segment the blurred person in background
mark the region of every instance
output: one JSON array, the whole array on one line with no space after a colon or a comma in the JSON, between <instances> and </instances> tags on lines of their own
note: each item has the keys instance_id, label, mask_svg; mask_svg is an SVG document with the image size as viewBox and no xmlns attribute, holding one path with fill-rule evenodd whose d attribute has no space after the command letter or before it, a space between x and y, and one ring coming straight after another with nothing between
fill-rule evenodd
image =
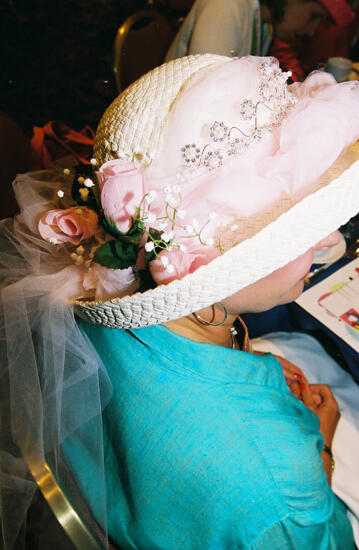
<instances>
[{"instance_id":1,"label":"blurred person in background","mask_svg":"<svg viewBox=\"0 0 359 550\"><path fill-rule=\"evenodd\" d=\"M291 36L284 25L280 24L276 27L276 31L269 53L278 59L283 69L293 71L292 80L300 81L313 70L317 68L319 62L325 62L329 57L338 56L351 58L352 50L359 27L359 16L358 3L352 1L351 6L345 0L320 0L331 16L320 22L314 33L310 26L304 35Z\"/></svg>"},{"instance_id":2,"label":"blurred person in background","mask_svg":"<svg viewBox=\"0 0 359 550\"><path fill-rule=\"evenodd\" d=\"M179 30L167 54L167 60L173 59L191 54L206 53L212 53L231 56L258 55L267 55L273 36L279 27L281 37L293 37L314 34L320 21L328 17L329 13L323 2L300 0L288 0L284 2L279 0L226 0L196 0L192 8Z\"/></svg>"}]
</instances>

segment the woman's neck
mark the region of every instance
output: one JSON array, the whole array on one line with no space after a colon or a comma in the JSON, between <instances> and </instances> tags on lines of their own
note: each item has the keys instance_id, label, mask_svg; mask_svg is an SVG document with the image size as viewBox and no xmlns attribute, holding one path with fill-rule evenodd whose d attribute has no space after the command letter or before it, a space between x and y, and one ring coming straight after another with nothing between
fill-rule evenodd
<instances>
[{"instance_id":1,"label":"woman's neck","mask_svg":"<svg viewBox=\"0 0 359 550\"><path fill-rule=\"evenodd\" d=\"M224 313L221 309L214 307L208 307L197 312L198 316L192 314L186 317L164 323L167 328L180 335L200 343L210 343L230 348L233 348L233 337L231 332L236 316L228 314L227 318L224 323L218 326L208 325L200 321L198 317L212 323L221 323L224 318Z\"/></svg>"}]
</instances>

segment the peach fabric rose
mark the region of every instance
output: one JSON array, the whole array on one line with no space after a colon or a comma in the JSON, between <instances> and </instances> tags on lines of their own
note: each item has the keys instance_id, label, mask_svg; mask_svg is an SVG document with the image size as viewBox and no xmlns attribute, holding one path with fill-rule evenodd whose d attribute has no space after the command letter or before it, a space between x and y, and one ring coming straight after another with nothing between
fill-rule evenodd
<instances>
[{"instance_id":1,"label":"peach fabric rose","mask_svg":"<svg viewBox=\"0 0 359 550\"><path fill-rule=\"evenodd\" d=\"M101 205L105 213L121 232L126 232L131 228L132 222L132 218L144 195L144 169L142 165L137 163L117 159L109 161L102 165L97 174L98 181L101 191Z\"/></svg>"},{"instance_id":2,"label":"peach fabric rose","mask_svg":"<svg viewBox=\"0 0 359 550\"><path fill-rule=\"evenodd\" d=\"M174 280L183 278L184 276L197 270L200 266L208 263L220 254L218 249L198 244L188 245L184 251L174 247L171 251L166 249L161 252L156 259L149 262L149 270L154 281L158 284L167 284Z\"/></svg>"},{"instance_id":3,"label":"peach fabric rose","mask_svg":"<svg viewBox=\"0 0 359 550\"><path fill-rule=\"evenodd\" d=\"M98 225L98 216L94 211L85 207L76 206L63 210L51 210L46 212L41 218L38 225L38 229L41 237L47 241L56 243L63 242L69 242L77 246L82 241L91 238L94 234Z\"/></svg>"}]
</instances>

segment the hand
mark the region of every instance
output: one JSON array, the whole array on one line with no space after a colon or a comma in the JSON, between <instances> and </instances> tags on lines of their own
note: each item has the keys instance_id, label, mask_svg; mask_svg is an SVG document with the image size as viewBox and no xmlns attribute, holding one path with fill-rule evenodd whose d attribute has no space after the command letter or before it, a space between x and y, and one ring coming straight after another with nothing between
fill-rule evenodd
<instances>
[{"instance_id":1,"label":"hand","mask_svg":"<svg viewBox=\"0 0 359 550\"><path fill-rule=\"evenodd\" d=\"M331 448L333 438L340 416L338 405L331 391L328 386L320 384L307 385L302 384L302 395L304 404L308 406L310 409L318 415L320 422L320 430L324 438L325 445ZM323 467L326 473L328 484L331 485L332 471L333 464L330 455L323 450L321 454L323 462Z\"/></svg>"},{"instance_id":2,"label":"hand","mask_svg":"<svg viewBox=\"0 0 359 550\"><path fill-rule=\"evenodd\" d=\"M319 384L315 384L309 385L302 381L301 386L301 391L303 402L306 406L316 413L320 421L320 430L324 438L325 444L329 447L331 447L333 436L340 417L338 405L330 389L327 385Z\"/></svg>"},{"instance_id":3,"label":"hand","mask_svg":"<svg viewBox=\"0 0 359 550\"><path fill-rule=\"evenodd\" d=\"M278 355L272 354L280 363L282 367L284 376L287 384L292 393L300 400L302 400L300 385L300 381L304 381L308 386L308 382L304 374L301 369L286 359ZM257 351L253 351L254 354L259 355L263 355L267 352Z\"/></svg>"},{"instance_id":4,"label":"hand","mask_svg":"<svg viewBox=\"0 0 359 550\"><path fill-rule=\"evenodd\" d=\"M280 356L274 355L281 364L286 382L290 390L299 400L303 400L301 390L301 382L308 386L308 382L304 374L301 369L290 362L286 359Z\"/></svg>"}]
</instances>

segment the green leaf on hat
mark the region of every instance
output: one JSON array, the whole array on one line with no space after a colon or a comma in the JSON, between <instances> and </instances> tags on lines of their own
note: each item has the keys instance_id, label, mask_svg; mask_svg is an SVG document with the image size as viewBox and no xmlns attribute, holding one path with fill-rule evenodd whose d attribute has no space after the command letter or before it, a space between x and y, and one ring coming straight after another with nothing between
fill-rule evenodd
<instances>
[{"instance_id":1,"label":"green leaf on hat","mask_svg":"<svg viewBox=\"0 0 359 550\"><path fill-rule=\"evenodd\" d=\"M93 261L105 267L113 269L125 269L135 265L138 251L137 244L123 240L111 240L97 248L95 252Z\"/></svg>"},{"instance_id":2,"label":"green leaf on hat","mask_svg":"<svg viewBox=\"0 0 359 550\"><path fill-rule=\"evenodd\" d=\"M139 279L139 292L144 292L157 286L156 282L153 279L150 273L150 271L145 269L146 270L140 270L136 273Z\"/></svg>"}]
</instances>

